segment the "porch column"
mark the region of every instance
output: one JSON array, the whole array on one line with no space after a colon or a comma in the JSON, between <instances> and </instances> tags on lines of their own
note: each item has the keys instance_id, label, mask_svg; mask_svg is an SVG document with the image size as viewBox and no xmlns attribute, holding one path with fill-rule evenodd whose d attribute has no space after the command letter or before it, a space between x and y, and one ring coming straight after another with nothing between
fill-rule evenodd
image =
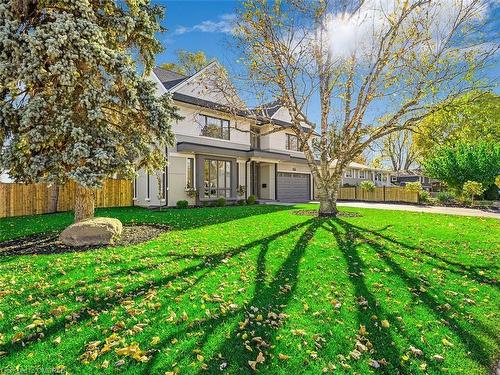
<instances>
[{"instance_id":1,"label":"porch column","mask_svg":"<svg viewBox=\"0 0 500 375\"><path fill-rule=\"evenodd\" d=\"M275 163L274 166L274 180L275 178L274 185L275 189L274 190L274 200L278 200L278 163Z\"/></svg>"}]
</instances>

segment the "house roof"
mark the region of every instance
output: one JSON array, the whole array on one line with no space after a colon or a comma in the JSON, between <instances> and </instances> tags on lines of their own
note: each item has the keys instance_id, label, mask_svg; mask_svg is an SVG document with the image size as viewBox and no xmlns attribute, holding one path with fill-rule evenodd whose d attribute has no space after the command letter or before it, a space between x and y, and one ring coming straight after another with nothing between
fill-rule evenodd
<instances>
[{"instance_id":1,"label":"house roof","mask_svg":"<svg viewBox=\"0 0 500 375\"><path fill-rule=\"evenodd\" d=\"M277 111L282 107L282 103L280 99L278 99L271 102L267 103L266 103L258 107L252 109L249 111L257 116L262 116L268 118L272 118Z\"/></svg>"},{"instance_id":2,"label":"house roof","mask_svg":"<svg viewBox=\"0 0 500 375\"><path fill-rule=\"evenodd\" d=\"M158 67L153 68L154 73L166 89L169 90L175 86L188 79L190 76L185 76L176 72Z\"/></svg>"},{"instance_id":3,"label":"house roof","mask_svg":"<svg viewBox=\"0 0 500 375\"><path fill-rule=\"evenodd\" d=\"M238 109L232 109L228 106L177 92L179 88L199 75L208 68L219 63L214 60L193 75L189 76L182 75L176 72L158 67L153 68L154 73L165 89L173 94L173 99L177 101L207 108L223 112L235 114L239 116L254 119L258 121L258 125L271 124L286 128L290 128L293 124L277 119L272 118L282 106L280 99L267 103L255 108L246 110ZM309 131L309 128L303 127L304 131ZM318 135L315 131L314 134Z\"/></svg>"}]
</instances>

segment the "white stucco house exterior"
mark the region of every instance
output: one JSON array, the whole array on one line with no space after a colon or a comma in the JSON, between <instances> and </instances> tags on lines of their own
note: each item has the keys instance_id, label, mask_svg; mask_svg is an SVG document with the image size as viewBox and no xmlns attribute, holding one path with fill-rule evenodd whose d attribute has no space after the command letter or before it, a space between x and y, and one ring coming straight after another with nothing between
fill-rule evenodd
<instances>
[{"instance_id":1,"label":"white stucco house exterior","mask_svg":"<svg viewBox=\"0 0 500 375\"><path fill-rule=\"evenodd\" d=\"M134 203L140 206L175 206L178 200L186 200L191 204L201 204L224 197L228 200L244 199L253 194L260 200L291 202L310 201L314 196L314 182L291 126L288 111L277 102L266 105L265 115L256 116L254 112L231 113L223 109L229 105L224 97L208 87L203 78L219 72L217 63L213 62L192 76L186 77L174 72L158 68L154 69L150 78L156 82L158 96L170 92L182 118L171 126L176 137L174 145L166 149L167 168L150 175L142 169L134 181ZM370 179L378 185L390 185L390 172L370 168L353 162L344 175L343 184L356 185L363 180Z\"/></svg>"}]
</instances>

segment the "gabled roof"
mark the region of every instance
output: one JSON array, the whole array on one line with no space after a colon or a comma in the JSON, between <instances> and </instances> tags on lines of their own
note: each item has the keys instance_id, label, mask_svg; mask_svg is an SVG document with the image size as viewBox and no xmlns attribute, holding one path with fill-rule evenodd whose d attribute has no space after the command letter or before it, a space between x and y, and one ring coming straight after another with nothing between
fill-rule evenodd
<instances>
[{"instance_id":1,"label":"gabled roof","mask_svg":"<svg viewBox=\"0 0 500 375\"><path fill-rule=\"evenodd\" d=\"M282 103L280 99L276 100L268 103L266 103L258 107L249 110L257 116L262 116L271 119L275 114L282 106Z\"/></svg>"},{"instance_id":2,"label":"gabled roof","mask_svg":"<svg viewBox=\"0 0 500 375\"><path fill-rule=\"evenodd\" d=\"M185 76L176 72L158 67L154 67L153 71L165 88L168 90L186 80L190 77L189 76Z\"/></svg>"}]
</instances>

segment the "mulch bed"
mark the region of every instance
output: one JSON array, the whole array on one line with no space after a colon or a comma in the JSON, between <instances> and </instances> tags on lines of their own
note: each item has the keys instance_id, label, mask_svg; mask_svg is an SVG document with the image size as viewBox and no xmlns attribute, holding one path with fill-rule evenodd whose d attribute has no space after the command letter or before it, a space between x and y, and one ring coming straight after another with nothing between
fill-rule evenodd
<instances>
[{"instance_id":1,"label":"mulch bed","mask_svg":"<svg viewBox=\"0 0 500 375\"><path fill-rule=\"evenodd\" d=\"M139 244L153 239L170 229L168 226L159 224L127 224L123 226L121 238L112 245L104 246L100 245L72 247L64 244L58 241L59 232L53 232L36 234L3 242L0 242L0 256L20 255L55 254L70 252L82 252L100 248Z\"/></svg>"},{"instance_id":2,"label":"mulch bed","mask_svg":"<svg viewBox=\"0 0 500 375\"><path fill-rule=\"evenodd\" d=\"M292 211L293 214L305 216L314 216L318 217L318 210L295 210L297 211ZM352 212L339 211L337 214L337 217L362 217L362 215L358 213Z\"/></svg>"}]
</instances>

